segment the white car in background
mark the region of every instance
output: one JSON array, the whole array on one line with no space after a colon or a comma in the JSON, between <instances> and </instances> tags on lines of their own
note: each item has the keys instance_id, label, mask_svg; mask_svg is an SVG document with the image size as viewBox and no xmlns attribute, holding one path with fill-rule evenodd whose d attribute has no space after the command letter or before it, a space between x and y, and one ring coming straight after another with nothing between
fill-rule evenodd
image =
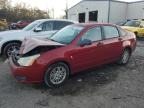
<instances>
[{"instance_id":1,"label":"white car in background","mask_svg":"<svg viewBox=\"0 0 144 108\"><path fill-rule=\"evenodd\" d=\"M2 32L0 32L0 54L5 56L6 57L12 56L11 55L12 53L18 51L20 48L22 41L26 38L48 38L50 37L59 30L68 25L70 25L76 23L76 22L68 20L64 20L50 19L40 19L42 20L37 20L33 22L29 25L24 28L25 29L19 30L14 30Z\"/></svg>"}]
</instances>

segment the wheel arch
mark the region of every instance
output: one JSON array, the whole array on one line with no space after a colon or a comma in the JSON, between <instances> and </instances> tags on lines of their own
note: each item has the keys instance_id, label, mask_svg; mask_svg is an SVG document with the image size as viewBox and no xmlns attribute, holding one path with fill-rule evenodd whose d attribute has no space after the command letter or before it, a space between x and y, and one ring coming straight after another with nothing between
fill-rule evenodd
<instances>
[{"instance_id":1,"label":"wheel arch","mask_svg":"<svg viewBox=\"0 0 144 108\"><path fill-rule=\"evenodd\" d=\"M17 43L22 44L22 41L18 40L10 40L12 41L8 41L3 44L1 49L2 55L5 47L5 46L9 44L10 43Z\"/></svg>"},{"instance_id":2,"label":"wheel arch","mask_svg":"<svg viewBox=\"0 0 144 108\"><path fill-rule=\"evenodd\" d=\"M126 46L125 45L124 50L127 49L130 51L130 55L132 53L132 49L131 46Z\"/></svg>"},{"instance_id":3,"label":"wheel arch","mask_svg":"<svg viewBox=\"0 0 144 108\"><path fill-rule=\"evenodd\" d=\"M67 60L56 60L52 62L47 65L47 67L49 67L54 64L61 62L66 64L69 68L70 72L69 74L71 75L72 74L72 70L71 65Z\"/></svg>"}]
</instances>

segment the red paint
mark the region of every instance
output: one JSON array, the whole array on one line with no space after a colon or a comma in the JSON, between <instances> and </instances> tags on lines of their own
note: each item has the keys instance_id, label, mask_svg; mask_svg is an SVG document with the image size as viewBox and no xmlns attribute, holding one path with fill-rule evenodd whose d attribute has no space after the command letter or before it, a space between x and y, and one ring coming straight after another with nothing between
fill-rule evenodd
<instances>
[{"instance_id":1,"label":"red paint","mask_svg":"<svg viewBox=\"0 0 144 108\"><path fill-rule=\"evenodd\" d=\"M16 24L17 29L18 28L23 28L30 24L32 22L30 21L22 21Z\"/></svg>"},{"instance_id":2,"label":"red paint","mask_svg":"<svg viewBox=\"0 0 144 108\"><path fill-rule=\"evenodd\" d=\"M23 76L27 78L25 81L21 81L21 82L32 83L38 82L39 83L43 81L44 75L46 71L49 67L52 64L56 62L62 61L68 63L71 70L71 74L74 74L80 71L86 70L87 69L96 67L100 65L110 63L118 60L120 57L123 51L126 47L128 47L132 49L133 52L136 46L136 38L134 34L127 31L127 36L123 36L115 38L102 40L100 41L95 42L91 45L86 46L82 47L77 44L79 40L87 30L96 26L101 25L101 26L106 25L114 26L115 25L107 24L76 24L79 25L84 26L85 29L73 40L71 44L49 51L46 52L42 54L41 55L34 63L32 66L27 67L23 67L15 65L11 59L10 60L9 65L10 63L11 70L14 76Z\"/></svg>"}]
</instances>

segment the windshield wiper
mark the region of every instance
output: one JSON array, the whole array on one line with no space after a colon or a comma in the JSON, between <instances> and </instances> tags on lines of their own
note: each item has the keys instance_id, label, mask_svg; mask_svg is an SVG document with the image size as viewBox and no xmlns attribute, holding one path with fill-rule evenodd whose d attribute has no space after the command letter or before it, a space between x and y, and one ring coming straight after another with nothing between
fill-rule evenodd
<instances>
[{"instance_id":1,"label":"windshield wiper","mask_svg":"<svg viewBox=\"0 0 144 108\"><path fill-rule=\"evenodd\" d=\"M58 42L59 44L59 42L53 39L48 39L55 42Z\"/></svg>"},{"instance_id":2,"label":"windshield wiper","mask_svg":"<svg viewBox=\"0 0 144 108\"><path fill-rule=\"evenodd\" d=\"M55 40L51 39L48 40L50 40L61 44L65 44L66 43L59 42Z\"/></svg>"}]
</instances>

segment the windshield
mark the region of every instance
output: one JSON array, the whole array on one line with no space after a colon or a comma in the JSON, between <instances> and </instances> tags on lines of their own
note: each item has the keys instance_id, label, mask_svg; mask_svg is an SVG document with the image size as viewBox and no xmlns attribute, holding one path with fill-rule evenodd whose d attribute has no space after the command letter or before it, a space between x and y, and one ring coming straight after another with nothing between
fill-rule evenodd
<instances>
[{"instance_id":1,"label":"windshield","mask_svg":"<svg viewBox=\"0 0 144 108\"><path fill-rule=\"evenodd\" d=\"M24 28L23 29L24 31L28 31L31 30L41 22L39 21L35 21L33 22Z\"/></svg>"},{"instance_id":2,"label":"windshield","mask_svg":"<svg viewBox=\"0 0 144 108\"><path fill-rule=\"evenodd\" d=\"M66 44L70 44L75 37L82 31L84 27L78 26L68 26L64 28L51 37L50 40L55 41L59 43Z\"/></svg>"},{"instance_id":3,"label":"windshield","mask_svg":"<svg viewBox=\"0 0 144 108\"><path fill-rule=\"evenodd\" d=\"M124 25L126 26L139 27L140 25L140 21L129 21Z\"/></svg>"}]
</instances>

